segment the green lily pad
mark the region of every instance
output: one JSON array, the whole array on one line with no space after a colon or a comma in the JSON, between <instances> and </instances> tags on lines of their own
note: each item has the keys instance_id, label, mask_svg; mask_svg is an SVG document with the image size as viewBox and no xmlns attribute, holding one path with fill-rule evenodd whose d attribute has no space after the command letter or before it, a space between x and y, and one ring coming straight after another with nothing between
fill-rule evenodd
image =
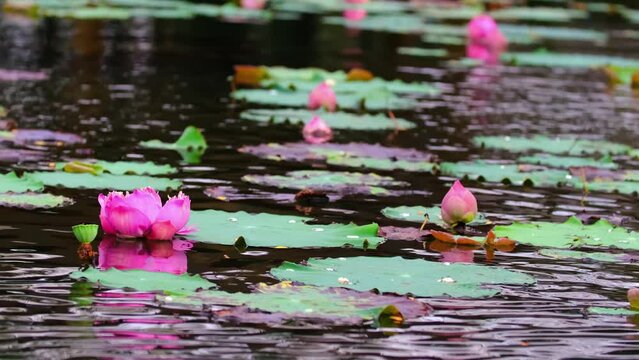
<instances>
[{"instance_id":1,"label":"green lily pad","mask_svg":"<svg viewBox=\"0 0 639 360\"><path fill-rule=\"evenodd\" d=\"M246 175L242 177L243 181L264 186L271 186L281 188L298 189L300 190L308 188L329 193L334 193L340 195L392 195L392 192L384 187L403 187L409 184L396 180L391 177L381 176L374 173L338 172L319 170L302 170L289 172L284 175Z\"/></svg>"},{"instance_id":2,"label":"green lily pad","mask_svg":"<svg viewBox=\"0 0 639 360\"><path fill-rule=\"evenodd\" d=\"M483 287L483 285L509 284L514 285L534 284L535 279L528 275L495 267L467 264L447 264L416 259L409 260L398 257L387 258L377 257L352 257L350 258L329 258L325 259L311 258L303 265L287 262L272 270L271 274L281 280L298 281L309 285L333 287L340 286L362 291L377 289L382 292L388 292L426 297L431 297L447 295L453 297L467 297L471 298L493 296L500 292L496 289Z\"/></svg>"},{"instance_id":3,"label":"green lily pad","mask_svg":"<svg viewBox=\"0 0 639 360\"><path fill-rule=\"evenodd\" d=\"M201 289L205 290L217 287L216 285L203 278L198 275L188 275L190 274L177 275L161 272L152 272L141 270L131 270L123 271L112 268L106 271L101 271L94 268L89 268L84 271L77 271L70 274L70 278L77 279L84 278L91 282L98 283L104 286L118 288L130 287L138 291L161 292L168 294L185 294L192 293Z\"/></svg>"},{"instance_id":4,"label":"green lily pad","mask_svg":"<svg viewBox=\"0 0 639 360\"><path fill-rule=\"evenodd\" d=\"M600 247L608 247L639 250L639 234L621 227L616 227L602 219L591 225L584 225L577 217L572 217L563 223L542 222L522 223L496 226L493 230L496 237L506 237L521 244L543 247L564 248L578 248L583 246Z\"/></svg>"},{"instance_id":5,"label":"green lily pad","mask_svg":"<svg viewBox=\"0 0 639 360\"><path fill-rule=\"evenodd\" d=\"M34 193L28 192L26 193L0 193L0 206L30 209L45 209L59 207L69 205L73 203L72 199L63 196L59 196L46 193Z\"/></svg>"},{"instance_id":6,"label":"green lily pad","mask_svg":"<svg viewBox=\"0 0 639 360\"><path fill-rule=\"evenodd\" d=\"M602 55L584 54L571 54L542 51L534 52L512 52L501 54L501 61L523 66L561 67L574 68L592 68L612 65L624 67L639 66L639 60L627 58Z\"/></svg>"},{"instance_id":7,"label":"green lily pad","mask_svg":"<svg viewBox=\"0 0 639 360\"><path fill-rule=\"evenodd\" d=\"M319 115L331 128L336 129L363 130L392 130L399 127L401 129L412 129L416 125L404 119L398 118L394 120L387 116L382 114L375 115L365 114L360 115L342 112L336 112L332 113L324 112L317 112L300 109L251 109L241 112L240 117L241 119L259 122L280 124L288 122L301 125L307 122L315 115Z\"/></svg>"},{"instance_id":8,"label":"green lily pad","mask_svg":"<svg viewBox=\"0 0 639 360\"><path fill-rule=\"evenodd\" d=\"M639 310L632 309L628 308L620 308L598 307L589 307L587 311L589 314L598 315L626 316L630 316L639 315Z\"/></svg>"},{"instance_id":9,"label":"green lily pad","mask_svg":"<svg viewBox=\"0 0 639 360\"><path fill-rule=\"evenodd\" d=\"M25 175L19 178L15 172L11 172L6 174L0 174L0 192L7 193L22 193L31 191L36 192L42 191L44 188L44 184L37 179L29 175Z\"/></svg>"},{"instance_id":10,"label":"green lily pad","mask_svg":"<svg viewBox=\"0 0 639 360\"><path fill-rule=\"evenodd\" d=\"M591 29L585 29L562 27L535 26L519 24L500 24L501 30L511 43L531 43L540 40L578 41L586 41L602 43L608 41L608 35L604 32Z\"/></svg>"},{"instance_id":11,"label":"green lily pad","mask_svg":"<svg viewBox=\"0 0 639 360\"><path fill-rule=\"evenodd\" d=\"M178 189L182 186L182 182L176 179L160 178L156 177L133 175L116 175L104 173L99 175L95 175L86 173L68 173L60 171L53 171L49 172L34 172L28 174L29 178L40 182L47 186L77 189L109 189L127 191L131 191L138 188L147 187L151 187L160 191L165 191L169 189Z\"/></svg>"},{"instance_id":12,"label":"green lily pad","mask_svg":"<svg viewBox=\"0 0 639 360\"><path fill-rule=\"evenodd\" d=\"M207 145L206 140L199 129L193 126L187 126L176 142L172 143L168 143L157 140L144 141L140 143L140 146L148 148L176 150L185 150L206 149Z\"/></svg>"},{"instance_id":13,"label":"green lily pad","mask_svg":"<svg viewBox=\"0 0 639 360\"><path fill-rule=\"evenodd\" d=\"M409 34L413 33L418 34L423 33L425 24L422 18L418 16L410 14L385 14L383 15L369 15L362 19L357 21L353 21L341 16L335 16L325 17L323 20L325 24L345 26L346 27L364 30L390 32L400 34Z\"/></svg>"},{"instance_id":14,"label":"green lily pad","mask_svg":"<svg viewBox=\"0 0 639 360\"><path fill-rule=\"evenodd\" d=\"M554 7L510 7L491 11L490 14L495 20L510 20L527 21L550 22L566 22L588 18L588 12L583 10L575 9L570 9Z\"/></svg>"},{"instance_id":15,"label":"green lily pad","mask_svg":"<svg viewBox=\"0 0 639 360\"><path fill-rule=\"evenodd\" d=\"M398 54L419 57L433 57L440 58L447 57L449 53L447 49L441 48L429 48L407 47L400 47L396 50Z\"/></svg>"},{"instance_id":16,"label":"green lily pad","mask_svg":"<svg viewBox=\"0 0 639 360\"><path fill-rule=\"evenodd\" d=\"M327 163L332 165L370 169L391 171L389 170L402 170L412 172L431 172L438 166L434 163L426 162L415 162L403 160L383 159L368 157L358 157L339 155L327 157Z\"/></svg>"},{"instance_id":17,"label":"green lily pad","mask_svg":"<svg viewBox=\"0 0 639 360\"><path fill-rule=\"evenodd\" d=\"M397 94L413 94L427 96L431 96L438 95L440 92L437 88L428 83L421 82L409 83L398 80L384 80L377 77L367 81L351 81L343 80L335 81L333 88L339 101L340 96L351 94L364 94L376 91L381 93L386 92ZM263 81L259 84L266 88L277 90L292 90L305 93L306 95L314 89L318 85L319 81L315 80L287 79L281 80L271 78ZM339 71L334 73L326 73L327 79L330 79L330 75L336 75L343 78L347 75Z\"/></svg>"},{"instance_id":18,"label":"green lily pad","mask_svg":"<svg viewBox=\"0 0 639 360\"><path fill-rule=\"evenodd\" d=\"M632 148L626 145L600 140L592 140L580 139L576 137L550 137L538 135L530 137L492 136L480 136L473 138L472 142L475 146L479 146L490 149L494 149L507 150L513 153L532 151L536 151L554 154L569 154L573 155L592 154L618 155L630 152Z\"/></svg>"},{"instance_id":19,"label":"green lily pad","mask_svg":"<svg viewBox=\"0 0 639 360\"><path fill-rule=\"evenodd\" d=\"M115 162L111 162L99 160L94 162L86 162L92 166L89 166L100 170L98 171L85 171L88 173L93 173L98 174L102 172L106 172L115 175L162 175L173 174L177 172L177 168L165 164L161 165L150 161L146 162L119 161ZM65 166L75 163L62 162L56 164L55 168L58 170L65 170ZM75 162L81 165L85 162ZM77 172L75 171L66 171L69 172Z\"/></svg>"},{"instance_id":20,"label":"green lily pad","mask_svg":"<svg viewBox=\"0 0 639 360\"><path fill-rule=\"evenodd\" d=\"M360 110L361 109L376 110L411 109L417 106L417 102L412 99L398 96L388 91L374 89L368 92L362 93L349 93L337 95L337 102L340 109ZM241 89L233 92L232 97L238 100L245 101L249 103L287 107L306 107L308 100L308 93L299 91L268 89Z\"/></svg>"},{"instance_id":21,"label":"green lily pad","mask_svg":"<svg viewBox=\"0 0 639 360\"><path fill-rule=\"evenodd\" d=\"M537 252L543 256L555 259L572 259L581 260L588 259L600 262L618 262L623 261L623 256L607 253L586 252L570 250L552 249L542 249Z\"/></svg>"},{"instance_id":22,"label":"green lily pad","mask_svg":"<svg viewBox=\"0 0 639 360\"><path fill-rule=\"evenodd\" d=\"M304 217L268 214L251 214L244 212L237 212L233 213L214 210L207 210L203 211L192 211L189 225L194 227L198 230L187 237L193 240L208 243L227 245L234 245L239 237L243 237L248 247L280 247L301 248L354 246L360 248L375 248L384 240L377 236L378 224L370 224L362 226L351 224L310 225L306 223L314 219Z\"/></svg>"},{"instance_id":23,"label":"green lily pad","mask_svg":"<svg viewBox=\"0 0 639 360\"><path fill-rule=\"evenodd\" d=\"M454 6L448 7L428 6L424 6L418 9L420 15L428 19L449 20L463 20L470 21L475 15L479 15L484 11L478 6Z\"/></svg>"},{"instance_id":24,"label":"green lily pad","mask_svg":"<svg viewBox=\"0 0 639 360\"><path fill-rule=\"evenodd\" d=\"M427 208L422 206L401 206L397 207L386 207L381 211L384 216L391 219L407 221L422 224L427 214L429 218L429 223L444 227L446 224L441 217L441 208L437 206ZM479 226L489 224L491 223L483 214L479 213L472 222L467 225L473 226Z\"/></svg>"},{"instance_id":25,"label":"green lily pad","mask_svg":"<svg viewBox=\"0 0 639 360\"><path fill-rule=\"evenodd\" d=\"M622 84L626 84L627 85L632 83L632 78L635 73L639 72L639 64L636 66L617 66L613 65L607 66L604 68L611 72L615 75L615 80Z\"/></svg>"},{"instance_id":26,"label":"green lily pad","mask_svg":"<svg viewBox=\"0 0 639 360\"><path fill-rule=\"evenodd\" d=\"M454 163L446 162L440 164L440 171L444 175L480 181L495 182L508 182L515 185L525 185L530 184L538 186L555 186L563 184L572 180L572 176L567 171L554 169L543 168L532 171L528 171L526 165L492 163L480 160Z\"/></svg>"},{"instance_id":27,"label":"green lily pad","mask_svg":"<svg viewBox=\"0 0 639 360\"><path fill-rule=\"evenodd\" d=\"M310 13L319 14L330 12L340 12L351 6L340 0L271 0L270 2L273 9L278 11ZM359 7L366 9L367 13L373 14L377 13L384 14L400 13L409 10L409 4L401 2L395 1L378 0L369 2L362 4L358 4Z\"/></svg>"},{"instance_id":28,"label":"green lily pad","mask_svg":"<svg viewBox=\"0 0 639 360\"><path fill-rule=\"evenodd\" d=\"M549 154L537 154L530 156L522 156L517 159L517 163L523 163L543 165L558 168L583 167L592 167L608 169L614 169L618 168L618 164L614 163L610 157L606 157L599 159L564 156L557 156Z\"/></svg>"}]
</instances>

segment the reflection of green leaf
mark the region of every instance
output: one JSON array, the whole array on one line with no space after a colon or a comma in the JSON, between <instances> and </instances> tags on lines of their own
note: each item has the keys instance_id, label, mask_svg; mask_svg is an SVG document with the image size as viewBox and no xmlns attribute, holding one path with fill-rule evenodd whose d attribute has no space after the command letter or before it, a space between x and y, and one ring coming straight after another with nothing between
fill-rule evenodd
<instances>
[{"instance_id":1,"label":"reflection of green leaf","mask_svg":"<svg viewBox=\"0 0 639 360\"><path fill-rule=\"evenodd\" d=\"M505 226L496 226L493 230L497 237L506 237L519 243L534 246L560 248L576 248L584 246L599 247L609 247L639 250L639 234L621 227L615 227L605 220L600 220L591 225L584 225L577 217L572 217L563 223L542 222L522 223L516 223Z\"/></svg>"},{"instance_id":2,"label":"reflection of green leaf","mask_svg":"<svg viewBox=\"0 0 639 360\"><path fill-rule=\"evenodd\" d=\"M614 254L605 253L587 252L577 251L571 250L549 249L541 249L538 253L544 256L556 259L574 259L581 260L588 259L597 261L602 262L618 262L622 261L622 257Z\"/></svg>"},{"instance_id":3,"label":"reflection of green leaf","mask_svg":"<svg viewBox=\"0 0 639 360\"><path fill-rule=\"evenodd\" d=\"M441 173L448 176L452 176L474 180L493 182L502 182L506 181L516 185L523 185L531 183L537 186L554 186L571 181L572 177L567 171L552 169L537 169L528 172L526 168L516 164L501 164L491 163L480 160L470 161L454 163L445 162L440 164L440 169Z\"/></svg>"},{"instance_id":4,"label":"reflection of green leaf","mask_svg":"<svg viewBox=\"0 0 639 360\"><path fill-rule=\"evenodd\" d=\"M425 215L428 215L430 223L440 226L446 226L441 217L441 208L437 206L428 208L421 206L401 206L397 207L386 207L381 211L384 216L388 218L413 222L421 224L424 221ZM469 225L474 226L485 225L491 223L484 215L480 213L476 217Z\"/></svg>"},{"instance_id":5,"label":"reflection of green leaf","mask_svg":"<svg viewBox=\"0 0 639 360\"><path fill-rule=\"evenodd\" d=\"M611 157L606 157L599 159L562 156L557 156L549 154L537 154L530 156L525 156L519 157L517 161L521 163L544 165L557 168L582 167L593 167L609 169L614 169L618 168L618 165L612 161Z\"/></svg>"},{"instance_id":6,"label":"reflection of green leaf","mask_svg":"<svg viewBox=\"0 0 639 360\"><path fill-rule=\"evenodd\" d=\"M100 175L95 175L84 173L68 173L56 171L50 172L36 172L28 174L29 178L42 182L47 186L60 187L78 189L78 188L93 189L133 190L137 188L146 187L150 187L162 191L170 189L179 189L183 183L180 180L145 176L131 175L116 175L104 173Z\"/></svg>"},{"instance_id":7,"label":"reflection of green leaf","mask_svg":"<svg viewBox=\"0 0 639 360\"><path fill-rule=\"evenodd\" d=\"M537 151L554 154L569 154L573 155L588 154L612 154L612 155L628 153L632 148L626 145L616 143L602 140L591 140L581 139L574 137L550 137L538 135L530 137L490 136L479 136L472 139L474 145L490 149L495 149L506 150L513 153L531 151Z\"/></svg>"},{"instance_id":8,"label":"reflection of green leaf","mask_svg":"<svg viewBox=\"0 0 639 360\"><path fill-rule=\"evenodd\" d=\"M287 262L270 272L280 280L298 281L306 284L320 286L341 286L362 291L377 289L382 292L389 292L427 297L447 295L455 297L482 297L495 295L500 291L481 287L486 284L531 284L536 281L528 275L494 267L470 264L447 264L416 259L409 260L398 257L389 258L373 257L354 257L350 258L330 258L326 259L310 258L304 266Z\"/></svg>"},{"instance_id":9,"label":"reflection of green leaf","mask_svg":"<svg viewBox=\"0 0 639 360\"><path fill-rule=\"evenodd\" d=\"M288 122L296 124L303 124L309 121L315 115L319 115L332 129L372 130L385 130L394 129L397 127L404 129L410 129L416 126L407 120L398 118L394 120L387 116L382 114L375 115L367 114L360 115L342 112L335 112L333 113L312 111L300 109L252 109L244 111L240 115L241 119L262 122L272 122L277 124Z\"/></svg>"},{"instance_id":10,"label":"reflection of green leaf","mask_svg":"<svg viewBox=\"0 0 639 360\"><path fill-rule=\"evenodd\" d=\"M390 177L378 175L374 173L338 172L319 170L302 170L285 173L287 175L244 175L241 180L251 183L266 186L272 186L280 188L303 189L308 188L345 195L350 194L365 194L390 195L390 192L382 188L388 186L395 187L408 186L405 182L397 181Z\"/></svg>"},{"instance_id":11,"label":"reflection of green leaf","mask_svg":"<svg viewBox=\"0 0 639 360\"><path fill-rule=\"evenodd\" d=\"M39 191L43 190L44 186L41 181L30 176L26 175L18 177L15 172L11 172L6 174L0 174L0 192L4 192L21 193L31 191Z\"/></svg>"},{"instance_id":12,"label":"reflection of green leaf","mask_svg":"<svg viewBox=\"0 0 639 360\"><path fill-rule=\"evenodd\" d=\"M33 193L30 192L26 193L0 193L0 206L30 209L36 208L41 209L53 208L68 205L73 203L72 199L63 196L59 196L46 193Z\"/></svg>"},{"instance_id":13,"label":"reflection of green leaf","mask_svg":"<svg viewBox=\"0 0 639 360\"><path fill-rule=\"evenodd\" d=\"M239 237L243 237L248 247L276 247L281 246L295 248L320 247L341 247L348 244L361 248L367 240L370 248L375 248L384 239L377 237L378 225L374 224L359 226L352 224L310 225L306 223L313 219L303 217L283 215L265 214L251 214L244 212L238 212L234 213L212 210L204 211L191 211L190 225L198 230L188 238L201 242L228 245L234 245Z\"/></svg>"}]
</instances>

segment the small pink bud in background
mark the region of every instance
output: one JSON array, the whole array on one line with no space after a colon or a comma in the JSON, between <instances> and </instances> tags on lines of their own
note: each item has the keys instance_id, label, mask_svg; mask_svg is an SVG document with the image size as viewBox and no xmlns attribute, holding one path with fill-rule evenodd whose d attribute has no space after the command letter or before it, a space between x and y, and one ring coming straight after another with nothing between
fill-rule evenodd
<instances>
[{"instance_id":1,"label":"small pink bud in background","mask_svg":"<svg viewBox=\"0 0 639 360\"><path fill-rule=\"evenodd\" d=\"M441 205L441 214L442 218L447 224L452 225L462 222L463 223L468 223L472 221L477 214L478 209L476 199L472 193L463 186L459 180L456 180L455 182L443 199Z\"/></svg>"},{"instance_id":2,"label":"small pink bud in background","mask_svg":"<svg viewBox=\"0 0 639 360\"><path fill-rule=\"evenodd\" d=\"M314 116L303 128L303 136L306 142L313 144L319 144L327 142L331 140L333 136L332 131L328 124L318 116Z\"/></svg>"},{"instance_id":3,"label":"small pink bud in background","mask_svg":"<svg viewBox=\"0 0 639 360\"><path fill-rule=\"evenodd\" d=\"M335 93L331 85L326 80L316 87L309 93L308 102L308 108L312 110L323 108L328 111L332 112L336 110L337 105L337 101Z\"/></svg>"},{"instance_id":4,"label":"small pink bud in background","mask_svg":"<svg viewBox=\"0 0 639 360\"><path fill-rule=\"evenodd\" d=\"M264 8L266 4L266 0L241 0L240 3L241 7L245 9L259 10Z\"/></svg>"},{"instance_id":5,"label":"small pink bud in background","mask_svg":"<svg viewBox=\"0 0 639 360\"><path fill-rule=\"evenodd\" d=\"M500 53L506 49L508 43L506 38L500 30L497 24L491 16L482 14L474 17L469 23L467 27L467 56L470 58L478 59L488 64L495 64L499 62Z\"/></svg>"},{"instance_id":6,"label":"small pink bud in background","mask_svg":"<svg viewBox=\"0 0 639 360\"><path fill-rule=\"evenodd\" d=\"M639 310L639 288L632 288L628 290L627 295L628 300L631 308L634 309Z\"/></svg>"},{"instance_id":7,"label":"small pink bud in background","mask_svg":"<svg viewBox=\"0 0 639 360\"><path fill-rule=\"evenodd\" d=\"M344 18L349 21L360 21L364 19L367 15L367 10L362 8L349 8L344 10L343 15Z\"/></svg>"}]
</instances>

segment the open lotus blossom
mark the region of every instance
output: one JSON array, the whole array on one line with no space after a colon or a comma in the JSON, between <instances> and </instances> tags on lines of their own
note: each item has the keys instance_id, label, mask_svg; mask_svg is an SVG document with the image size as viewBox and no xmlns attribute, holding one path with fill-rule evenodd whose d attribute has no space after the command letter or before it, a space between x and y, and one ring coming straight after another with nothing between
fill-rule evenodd
<instances>
[{"instance_id":1,"label":"open lotus blossom","mask_svg":"<svg viewBox=\"0 0 639 360\"><path fill-rule=\"evenodd\" d=\"M154 240L171 240L176 233L185 233L190 230L185 228L190 216L190 198L181 192L175 197L170 197L163 207L159 194L153 188L147 187L140 189L136 189L133 193L111 192L107 195L100 194L98 200L101 206L100 217L103 230L106 234L112 234L126 238L144 237Z\"/></svg>"},{"instance_id":2,"label":"open lotus blossom","mask_svg":"<svg viewBox=\"0 0 639 360\"><path fill-rule=\"evenodd\" d=\"M482 14L474 17L469 23L467 27L467 35L468 39L467 46L467 57L480 60L488 64L495 64L499 62L500 55L506 48L508 43L506 38L502 33L494 19L488 15Z\"/></svg>"},{"instance_id":3,"label":"open lotus blossom","mask_svg":"<svg viewBox=\"0 0 639 360\"><path fill-rule=\"evenodd\" d=\"M249 9L256 10L263 9L265 6L267 1L265 0L241 0L240 3L241 7L245 9Z\"/></svg>"},{"instance_id":4,"label":"open lotus blossom","mask_svg":"<svg viewBox=\"0 0 639 360\"><path fill-rule=\"evenodd\" d=\"M447 224L452 225L462 222L463 223L469 223L474 219L478 211L477 201L473 194L463 186L459 180L456 180L455 182L443 199L441 205L441 214L442 218Z\"/></svg>"},{"instance_id":5,"label":"open lotus blossom","mask_svg":"<svg viewBox=\"0 0 639 360\"><path fill-rule=\"evenodd\" d=\"M314 116L303 128L303 136L306 142L313 144L319 144L327 142L331 140L333 136L332 130L325 121L318 116Z\"/></svg>"},{"instance_id":6,"label":"open lotus blossom","mask_svg":"<svg viewBox=\"0 0 639 360\"><path fill-rule=\"evenodd\" d=\"M632 288L628 290L627 295L628 300L631 308L634 309L639 310L639 288Z\"/></svg>"},{"instance_id":7,"label":"open lotus blossom","mask_svg":"<svg viewBox=\"0 0 639 360\"><path fill-rule=\"evenodd\" d=\"M347 20L352 21L359 21L364 19L367 15L367 10L363 8L347 8L349 9L345 9L343 13L343 17Z\"/></svg>"},{"instance_id":8,"label":"open lotus blossom","mask_svg":"<svg viewBox=\"0 0 639 360\"><path fill-rule=\"evenodd\" d=\"M308 102L308 108L314 110L321 108L323 108L328 111L335 111L337 106L337 101L335 93L330 82L328 81L324 81L316 87L309 93Z\"/></svg>"}]
</instances>

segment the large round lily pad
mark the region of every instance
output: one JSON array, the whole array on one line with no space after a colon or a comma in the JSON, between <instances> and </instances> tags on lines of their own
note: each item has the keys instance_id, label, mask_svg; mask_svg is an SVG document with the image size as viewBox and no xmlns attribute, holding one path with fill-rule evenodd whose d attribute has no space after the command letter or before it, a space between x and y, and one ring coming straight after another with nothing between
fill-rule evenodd
<instances>
[{"instance_id":1,"label":"large round lily pad","mask_svg":"<svg viewBox=\"0 0 639 360\"><path fill-rule=\"evenodd\" d=\"M601 140L590 140L577 138L576 136L552 137L537 135L530 137L494 136L482 136L474 137L472 141L474 145L490 149L495 149L506 150L514 153L530 151L534 151L555 154L569 154L573 155L588 154L609 154L614 155L627 153L632 150L632 147L617 143Z\"/></svg>"},{"instance_id":2,"label":"large round lily pad","mask_svg":"<svg viewBox=\"0 0 639 360\"><path fill-rule=\"evenodd\" d=\"M397 207L386 207L381 211L384 216L388 218L413 222L420 224L424 222L426 216L428 216L428 223L434 224L440 226L446 226L446 225L441 216L441 208L437 206L427 208L422 206L401 206ZM490 221L482 214L478 214L474 220L467 225L476 226L490 224Z\"/></svg>"},{"instance_id":3,"label":"large round lily pad","mask_svg":"<svg viewBox=\"0 0 639 360\"><path fill-rule=\"evenodd\" d=\"M350 224L313 225L306 223L314 219L304 217L269 214L265 213L257 214L251 214L244 212L228 212L214 210L192 211L189 225L197 230L188 236L192 240L208 243L228 245L235 245L241 236L246 246L253 247L279 247L302 248L325 247L340 247L349 245L361 248L374 248L384 240L377 236L378 224L370 224L361 226Z\"/></svg>"},{"instance_id":4,"label":"large round lily pad","mask_svg":"<svg viewBox=\"0 0 639 360\"><path fill-rule=\"evenodd\" d=\"M163 191L171 189L179 189L182 185L181 180L146 176L132 175L116 175L104 173L96 175L85 173L69 173L61 171L51 171L49 172L35 172L27 174L29 178L40 182L47 186L80 189L108 189L128 191L144 187L151 187L157 190Z\"/></svg>"},{"instance_id":5,"label":"large round lily pad","mask_svg":"<svg viewBox=\"0 0 639 360\"><path fill-rule=\"evenodd\" d=\"M639 234L621 227L616 227L602 219L591 225L585 225L577 217L572 217L563 223L544 222L518 223L502 226L496 226L493 230L497 237L506 237L519 243L533 246L563 248L578 248L583 246L598 247L611 247L625 249L639 250Z\"/></svg>"},{"instance_id":6,"label":"large round lily pad","mask_svg":"<svg viewBox=\"0 0 639 360\"><path fill-rule=\"evenodd\" d=\"M240 117L241 119L259 122L280 124L288 122L301 125L307 122L315 115L319 115L331 128L336 129L363 130L379 130L410 129L415 127L415 124L404 119L399 118L393 119L383 114L372 115L370 114L356 114L341 112L328 113L312 111L300 109L252 109L241 112Z\"/></svg>"},{"instance_id":7,"label":"large round lily pad","mask_svg":"<svg viewBox=\"0 0 639 360\"><path fill-rule=\"evenodd\" d=\"M353 257L351 258L330 258L324 259L312 258L304 265L287 262L270 271L277 279L296 281L311 285L332 287L340 286L363 291L374 289L384 292L407 294L423 297L447 296L458 297L479 297L494 296L500 292L495 288L487 288L483 285L507 284L516 285L532 284L536 280L528 275L495 267L467 264L448 264L417 259L410 260L397 257L388 258L374 257Z\"/></svg>"},{"instance_id":8,"label":"large round lily pad","mask_svg":"<svg viewBox=\"0 0 639 360\"><path fill-rule=\"evenodd\" d=\"M534 166L530 168L531 166L507 163L496 163L479 160L474 161L470 161L454 163L445 162L440 165L441 173L445 175L482 181L495 182L508 182L515 185L519 185L530 184L538 186L554 186L563 184L572 181L572 175L567 171Z\"/></svg>"},{"instance_id":9,"label":"large round lily pad","mask_svg":"<svg viewBox=\"0 0 639 360\"><path fill-rule=\"evenodd\" d=\"M25 175L19 178L15 172L11 172L6 174L0 174L0 192L7 193L11 192L14 193L22 193L26 192L31 191L37 192L43 190L44 186L40 180L29 175Z\"/></svg>"}]
</instances>

